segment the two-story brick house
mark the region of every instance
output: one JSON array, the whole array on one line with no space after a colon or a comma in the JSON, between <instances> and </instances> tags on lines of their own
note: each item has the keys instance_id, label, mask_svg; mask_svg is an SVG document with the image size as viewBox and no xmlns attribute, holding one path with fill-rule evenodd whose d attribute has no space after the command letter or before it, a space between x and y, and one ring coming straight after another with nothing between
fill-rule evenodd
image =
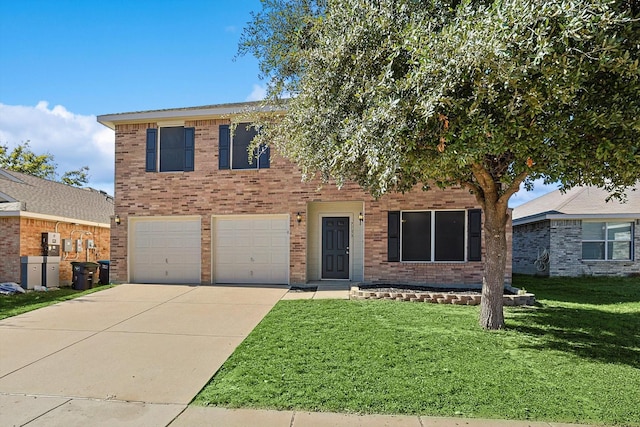
<instances>
[{"instance_id":1,"label":"two-story brick house","mask_svg":"<svg viewBox=\"0 0 640 427\"><path fill-rule=\"evenodd\" d=\"M465 189L433 190L425 192L418 189L406 194L388 194L377 200L352 183L339 188L331 184L321 186L319 182L303 182L298 167L272 150L264 149L253 163L248 160L247 147L256 131L240 123L232 133L230 125L241 118L246 109L260 105L243 103L105 115L97 117L99 122L115 130L115 215L121 225L112 224L111 245L111 278L113 282L214 284L222 283L300 284L324 279L388 283L481 284L483 266L482 215L474 197ZM509 258L506 282L511 277Z\"/></svg>"}]
</instances>

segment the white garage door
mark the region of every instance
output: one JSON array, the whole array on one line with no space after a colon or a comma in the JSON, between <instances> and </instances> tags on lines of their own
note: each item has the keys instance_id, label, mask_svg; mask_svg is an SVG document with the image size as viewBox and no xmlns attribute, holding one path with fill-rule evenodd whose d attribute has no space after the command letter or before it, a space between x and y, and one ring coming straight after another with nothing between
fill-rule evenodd
<instances>
[{"instance_id":1,"label":"white garage door","mask_svg":"<svg viewBox=\"0 0 640 427\"><path fill-rule=\"evenodd\" d=\"M144 219L132 219L130 233L130 281L134 283L150 283L199 284L201 280L201 223L200 218L180 218Z\"/></svg>"},{"instance_id":2,"label":"white garage door","mask_svg":"<svg viewBox=\"0 0 640 427\"><path fill-rule=\"evenodd\" d=\"M214 279L216 283L251 283L274 284L288 284L289 258L289 219L287 215L269 215L267 216L248 216L214 217Z\"/></svg>"}]
</instances>

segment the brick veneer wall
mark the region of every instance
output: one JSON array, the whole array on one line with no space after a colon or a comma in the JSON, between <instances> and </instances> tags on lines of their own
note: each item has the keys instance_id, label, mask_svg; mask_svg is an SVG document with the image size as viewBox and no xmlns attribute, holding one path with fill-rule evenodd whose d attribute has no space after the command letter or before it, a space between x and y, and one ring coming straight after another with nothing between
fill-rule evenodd
<instances>
[{"instance_id":1,"label":"brick veneer wall","mask_svg":"<svg viewBox=\"0 0 640 427\"><path fill-rule=\"evenodd\" d=\"M550 243L550 276L567 276L572 277L585 275L616 276L634 274L640 274L640 261L638 257L640 253L640 226L634 225L634 249L635 261L590 261L582 260L582 222L578 220L550 220L550 227L551 236Z\"/></svg>"},{"instance_id":2,"label":"brick veneer wall","mask_svg":"<svg viewBox=\"0 0 640 427\"><path fill-rule=\"evenodd\" d=\"M53 232L57 229L62 239L69 238L73 230L73 240L82 239L85 246L87 239L93 239L97 249L88 251L88 260L86 249L80 254L73 252L61 257L60 268L60 286L70 286L72 280L71 261L93 261L110 259L110 232L109 228L85 225L75 225L71 223L23 217L12 217L10 218L0 218L0 230L2 230L1 243L10 249L6 252L1 250L0 261L0 281L11 281L20 283L20 256L42 256L41 237L42 232ZM5 225L7 232L12 234L5 234ZM91 235L83 234L88 231Z\"/></svg>"},{"instance_id":3,"label":"brick veneer wall","mask_svg":"<svg viewBox=\"0 0 640 427\"><path fill-rule=\"evenodd\" d=\"M115 163L115 212L122 219L122 225L117 227L112 224L111 245L111 280L127 282L127 225L129 216L201 215L202 238L201 261L201 283L212 283L211 258L212 250L211 245L212 215L239 214L290 214L290 283L306 283L306 221L294 225L296 212L301 212L306 219L307 203L321 201L363 201L365 206L365 281L376 282L439 283L480 283L482 276L482 262L454 263L387 263L387 211L392 210L429 209L469 209L478 207L474 197L463 189L421 191L416 190L406 194L389 194L376 201L351 182L339 190L332 184L325 184L320 190L318 182L303 183L298 168L272 151L271 168L259 170L218 170L218 125L230 123L227 119L186 121L185 126L195 127L195 170L191 172L145 172L146 129L158 127L156 123L125 124L116 126ZM507 264L506 282L511 282L511 257Z\"/></svg>"},{"instance_id":4,"label":"brick veneer wall","mask_svg":"<svg viewBox=\"0 0 640 427\"><path fill-rule=\"evenodd\" d=\"M534 263L538 257L545 249L549 252L550 244L550 221L546 220L512 227L513 229L513 273L548 276L549 272L548 268L543 271L538 271Z\"/></svg>"},{"instance_id":5,"label":"brick veneer wall","mask_svg":"<svg viewBox=\"0 0 640 427\"><path fill-rule=\"evenodd\" d=\"M20 282L20 239L18 238L20 230L20 221L18 217L0 217L0 282Z\"/></svg>"}]
</instances>

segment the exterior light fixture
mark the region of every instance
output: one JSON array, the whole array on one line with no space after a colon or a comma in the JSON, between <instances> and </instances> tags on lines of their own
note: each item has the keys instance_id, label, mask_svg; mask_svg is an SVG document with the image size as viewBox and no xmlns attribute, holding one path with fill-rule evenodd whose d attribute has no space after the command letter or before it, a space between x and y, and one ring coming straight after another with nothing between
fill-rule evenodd
<instances>
[{"instance_id":1,"label":"exterior light fixture","mask_svg":"<svg viewBox=\"0 0 640 427\"><path fill-rule=\"evenodd\" d=\"M363 213L361 211L358 216L358 218L361 224L362 224L362 223L364 219Z\"/></svg>"},{"instance_id":2,"label":"exterior light fixture","mask_svg":"<svg viewBox=\"0 0 640 427\"><path fill-rule=\"evenodd\" d=\"M116 225L120 225L121 224L121 220L119 216L119 215L116 214L114 218L114 221Z\"/></svg>"},{"instance_id":3,"label":"exterior light fixture","mask_svg":"<svg viewBox=\"0 0 640 427\"><path fill-rule=\"evenodd\" d=\"M296 220L299 223L301 223L302 219L302 217L299 211L298 213L297 211Z\"/></svg>"}]
</instances>

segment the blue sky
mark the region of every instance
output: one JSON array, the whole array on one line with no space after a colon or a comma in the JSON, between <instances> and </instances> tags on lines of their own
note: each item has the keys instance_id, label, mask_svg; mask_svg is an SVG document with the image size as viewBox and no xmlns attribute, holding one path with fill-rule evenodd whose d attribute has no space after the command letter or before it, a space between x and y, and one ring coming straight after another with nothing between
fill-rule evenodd
<instances>
[{"instance_id":1,"label":"blue sky","mask_svg":"<svg viewBox=\"0 0 640 427\"><path fill-rule=\"evenodd\" d=\"M96 123L96 116L103 114L205 105L261 99L264 94L264 82L260 80L257 61L251 57L235 58L239 39L252 11L260 10L260 0L0 0L0 143L12 146L27 140L36 153L48 152L54 156L59 173L86 165L90 168L90 186L113 193L113 132ZM512 200L513 206L550 190L542 187L531 193L519 192Z\"/></svg>"}]
</instances>

